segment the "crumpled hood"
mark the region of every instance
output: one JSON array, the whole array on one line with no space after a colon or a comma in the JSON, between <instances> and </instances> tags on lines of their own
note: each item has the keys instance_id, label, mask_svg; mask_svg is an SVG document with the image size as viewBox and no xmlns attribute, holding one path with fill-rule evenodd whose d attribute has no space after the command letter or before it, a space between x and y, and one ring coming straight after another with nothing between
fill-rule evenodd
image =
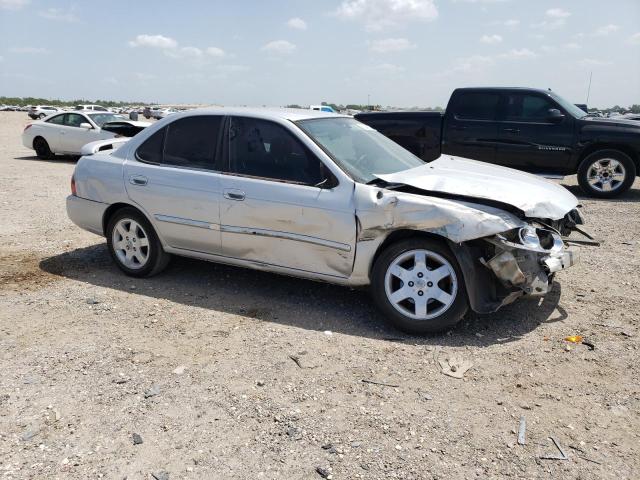
<instances>
[{"instance_id":1,"label":"crumpled hood","mask_svg":"<svg viewBox=\"0 0 640 480\"><path fill-rule=\"evenodd\" d=\"M494 201L510 205L524 212L527 217L559 220L578 205L578 199L563 187L550 181L525 172L459 157L444 155L436 160L424 165L392 174L375 176L392 184L402 184L429 192L436 192Z\"/></svg>"}]
</instances>

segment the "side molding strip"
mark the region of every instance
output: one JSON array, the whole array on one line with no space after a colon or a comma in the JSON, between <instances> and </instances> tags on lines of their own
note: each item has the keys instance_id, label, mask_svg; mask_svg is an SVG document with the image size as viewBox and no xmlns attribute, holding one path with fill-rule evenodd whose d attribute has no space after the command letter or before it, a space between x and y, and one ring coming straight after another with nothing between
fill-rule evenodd
<instances>
[{"instance_id":1,"label":"side molding strip","mask_svg":"<svg viewBox=\"0 0 640 480\"><path fill-rule=\"evenodd\" d=\"M157 214L153 216L157 220L162 222L171 223L190 226L195 227L212 230L218 230L220 229L219 225L206 222L178 217Z\"/></svg>"},{"instance_id":2,"label":"side molding strip","mask_svg":"<svg viewBox=\"0 0 640 480\"><path fill-rule=\"evenodd\" d=\"M220 231L223 232L232 233L253 235L284 239L303 242L336 249L347 252L351 252L351 247L350 245L310 236L292 233L244 227L240 227L225 225L220 225Z\"/></svg>"}]
</instances>

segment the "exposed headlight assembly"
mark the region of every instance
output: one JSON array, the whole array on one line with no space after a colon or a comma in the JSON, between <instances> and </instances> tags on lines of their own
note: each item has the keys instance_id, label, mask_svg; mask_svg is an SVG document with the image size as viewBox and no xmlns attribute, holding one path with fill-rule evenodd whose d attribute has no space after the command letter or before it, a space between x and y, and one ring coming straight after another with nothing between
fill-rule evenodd
<instances>
[{"instance_id":1,"label":"exposed headlight assembly","mask_svg":"<svg viewBox=\"0 0 640 480\"><path fill-rule=\"evenodd\" d=\"M564 244L559 234L553 231L541 228L537 228L531 225L527 225L520 228L501 235L497 235L495 239L499 239L498 243L511 248L528 250L543 253L555 253L563 250Z\"/></svg>"},{"instance_id":2,"label":"exposed headlight assembly","mask_svg":"<svg viewBox=\"0 0 640 480\"><path fill-rule=\"evenodd\" d=\"M528 225L519 229L518 235L520 242L525 248L541 252L547 252L554 253L563 249L564 244L560 236L556 232Z\"/></svg>"}]
</instances>

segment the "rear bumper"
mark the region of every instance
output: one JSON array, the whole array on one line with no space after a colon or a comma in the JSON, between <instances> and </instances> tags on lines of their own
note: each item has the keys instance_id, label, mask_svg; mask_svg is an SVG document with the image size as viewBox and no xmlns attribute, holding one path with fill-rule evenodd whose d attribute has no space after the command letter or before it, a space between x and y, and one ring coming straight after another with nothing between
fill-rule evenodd
<instances>
[{"instance_id":1,"label":"rear bumper","mask_svg":"<svg viewBox=\"0 0 640 480\"><path fill-rule=\"evenodd\" d=\"M66 200L66 204L67 214L73 223L81 228L101 236L104 236L102 221L106 210L109 206L108 204L97 202L72 195L69 195Z\"/></svg>"}]
</instances>

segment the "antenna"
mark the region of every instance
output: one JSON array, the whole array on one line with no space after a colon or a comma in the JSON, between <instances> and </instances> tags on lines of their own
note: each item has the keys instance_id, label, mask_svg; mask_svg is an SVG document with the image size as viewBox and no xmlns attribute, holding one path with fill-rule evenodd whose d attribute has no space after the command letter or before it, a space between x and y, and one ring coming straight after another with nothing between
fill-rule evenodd
<instances>
[{"instance_id":1,"label":"antenna","mask_svg":"<svg viewBox=\"0 0 640 480\"><path fill-rule=\"evenodd\" d=\"M592 80L592 74L593 72L591 70L590 75L590 76L588 88L586 101L587 107L589 104L590 91Z\"/></svg>"}]
</instances>

